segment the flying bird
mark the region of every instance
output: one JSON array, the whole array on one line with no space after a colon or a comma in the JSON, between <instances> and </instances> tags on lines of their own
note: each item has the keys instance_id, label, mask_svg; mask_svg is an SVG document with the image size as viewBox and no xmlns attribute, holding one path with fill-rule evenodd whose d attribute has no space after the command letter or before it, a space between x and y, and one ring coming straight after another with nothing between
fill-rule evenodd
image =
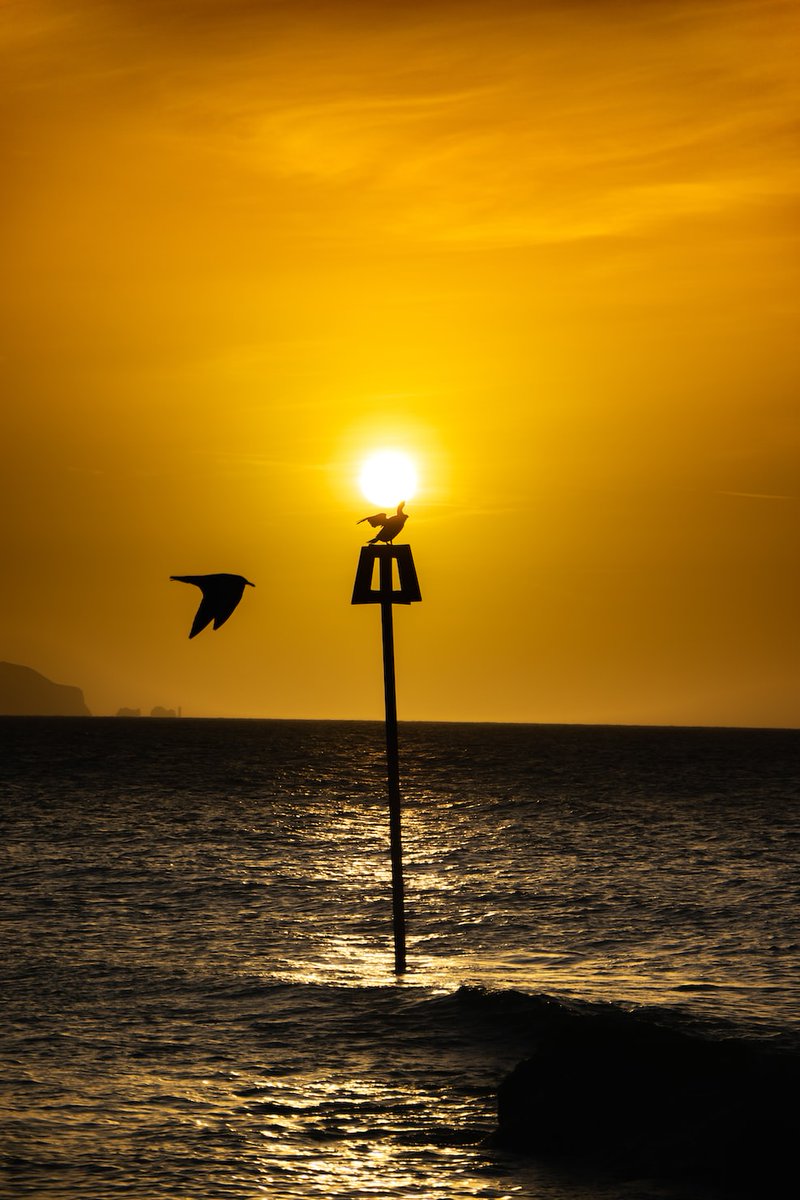
<instances>
[{"instance_id":1,"label":"flying bird","mask_svg":"<svg viewBox=\"0 0 800 1200\"><path fill-rule=\"evenodd\" d=\"M240 575L225 573L202 575L170 576L171 580L192 584L201 589L202 598L188 637L193 638L213 620L213 626L215 630L225 623L234 611L242 597L245 586L256 586Z\"/></svg>"},{"instance_id":2,"label":"flying bird","mask_svg":"<svg viewBox=\"0 0 800 1200\"><path fill-rule=\"evenodd\" d=\"M357 524L367 521L372 527L380 528L380 532L373 538L369 540L368 544L379 542L391 543L400 532L409 516L403 512L405 501L401 501L397 508L396 514L390 517L384 512L372 515L361 519Z\"/></svg>"}]
</instances>

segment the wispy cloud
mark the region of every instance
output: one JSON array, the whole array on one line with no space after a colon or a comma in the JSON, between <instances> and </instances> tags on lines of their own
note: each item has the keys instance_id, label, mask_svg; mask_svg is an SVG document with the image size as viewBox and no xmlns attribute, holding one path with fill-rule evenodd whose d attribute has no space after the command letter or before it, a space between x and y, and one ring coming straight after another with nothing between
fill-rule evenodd
<instances>
[{"instance_id":1,"label":"wispy cloud","mask_svg":"<svg viewBox=\"0 0 800 1200\"><path fill-rule=\"evenodd\" d=\"M770 204L800 194L800 165L793 150L793 129L800 104L792 31L796 14L785 0L727 0L701 5L683 0L634 7L611 0L594 3L501 3L488 15L483 6L438 2L371 7L368 25L356 18L364 5L300 1L296 5L198 2L164 6L133 0L114 9L84 0L54 24L53 6L34 0L32 7L11 6L26 40L26 86L59 94L67 72L83 103L92 98L100 122L107 102L113 111L107 138L129 138L152 158L148 178L173 159L211 180L196 202L255 228L267 213L267 230L317 243L376 240L466 247L530 245L641 235L670 223L731 213L756 214ZM119 115L129 105L131 125Z\"/></svg>"},{"instance_id":2,"label":"wispy cloud","mask_svg":"<svg viewBox=\"0 0 800 1200\"><path fill-rule=\"evenodd\" d=\"M797 501L797 496L779 494L742 492L743 491L721 490L714 493L718 495L748 499L774 501Z\"/></svg>"}]
</instances>

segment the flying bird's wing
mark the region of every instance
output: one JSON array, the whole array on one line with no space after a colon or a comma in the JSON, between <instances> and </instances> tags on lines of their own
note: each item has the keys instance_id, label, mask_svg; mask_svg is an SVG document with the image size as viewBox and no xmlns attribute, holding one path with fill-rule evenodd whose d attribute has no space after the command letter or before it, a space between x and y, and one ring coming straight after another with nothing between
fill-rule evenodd
<instances>
[{"instance_id":1,"label":"flying bird's wing","mask_svg":"<svg viewBox=\"0 0 800 1200\"><path fill-rule=\"evenodd\" d=\"M242 596L246 580L236 576L221 576L215 581L214 596L213 626L215 630L227 621L237 606ZM211 597L207 592L201 607L201 610L206 599Z\"/></svg>"},{"instance_id":2,"label":"flying bird's wing","mask_svg":"<svg viewBox=\"0 0 800 1200\"><path fill-rule=\"evenodd\" d=\"M188 637L193 638L213 621L213 626L215 630L227 621L239 603L246 585L254 586L242 576L229 574L216 574L201 576L171 576L172 580L194 584L201 589L202 597Z\"/></svg>"},{"instance_id":3,"label":"flying bird's wing","mask_svg":"<svg viewBox=\"0 0 800 1200\"><path fill-rule=\"evenodd\" d=\"M189 634L189 639L193 638L210 624L215 618L215 608L208 596L204 593L197 611Z\"/></svg>"},{"instance_id":4,"label":"flying bird's wing","mask_svg":"<svg viewBox=\"0 0 800 1200\"><path fill-rule=\"evenodd\" d=\"M366 521L373 527L378 527L384 525L387 520L387 516L385 512L374 514L374 515L363 518L356 523L359 524Z\"/></svg>"}]
</instances>

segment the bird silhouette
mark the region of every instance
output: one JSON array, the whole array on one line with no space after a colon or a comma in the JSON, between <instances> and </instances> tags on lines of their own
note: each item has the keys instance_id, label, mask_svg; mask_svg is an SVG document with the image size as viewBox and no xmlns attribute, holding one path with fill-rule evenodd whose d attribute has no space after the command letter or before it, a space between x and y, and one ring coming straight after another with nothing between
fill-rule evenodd
<instances>
[{"instance_id":1,"label":"bird silhouette","mask_svg":"<svg viewBox=\"0 0 800 1200\"><path fill-rule=\"evenodd\" d=\"M372 515L361 519L356 524L367 522L373 527L380 527L380 532L367 542L372 545L378 542L392 543L394 539L401 531L409 516L403 512L405 501L401 501L397 508L396 514L390 517L384 512Z\"/></svg>"},{"instance_id":2,"label":"bird silhouette","mask_svg":"<svg viewBox=\"0 0 800 1200\"><path fill-rule=\"evenodd\" d=\"M213 620L213 629L217 629L227 621L237 606L243 594L245 586L256 586L240 575L225 573L202 575L170 576L171 580L192 584L201 589L202 598L188 637L193 638Z\"/></svg>"}]
</instances>

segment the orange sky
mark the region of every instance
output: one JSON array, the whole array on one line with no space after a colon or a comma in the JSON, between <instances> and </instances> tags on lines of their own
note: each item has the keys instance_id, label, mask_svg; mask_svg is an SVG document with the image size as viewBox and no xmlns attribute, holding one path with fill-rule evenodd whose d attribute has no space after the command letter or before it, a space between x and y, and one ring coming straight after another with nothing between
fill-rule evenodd
<instances>
[{"instance_id":1,"label":"orange sky","mask_svg":"<svg viewBox=\"0 0 800 1200\"><path fill-rule=\"evenodd\" d=\"M800 423L798 416L798 9L794 0L717 0L329 3L306 0L3 0L3 217L0 657L82 687L93 713L178 704L188 716L371 717L383 714L378 611L348 604L367 510L355 478L368 450L395 445L417 458L421 480L407 525L425 601L395 614L400 718L520 721L800 725L798 550ZM257 584L224 629L187 640L196 595L169 574L241 572Z\"/></svg>"}]
</instances>

